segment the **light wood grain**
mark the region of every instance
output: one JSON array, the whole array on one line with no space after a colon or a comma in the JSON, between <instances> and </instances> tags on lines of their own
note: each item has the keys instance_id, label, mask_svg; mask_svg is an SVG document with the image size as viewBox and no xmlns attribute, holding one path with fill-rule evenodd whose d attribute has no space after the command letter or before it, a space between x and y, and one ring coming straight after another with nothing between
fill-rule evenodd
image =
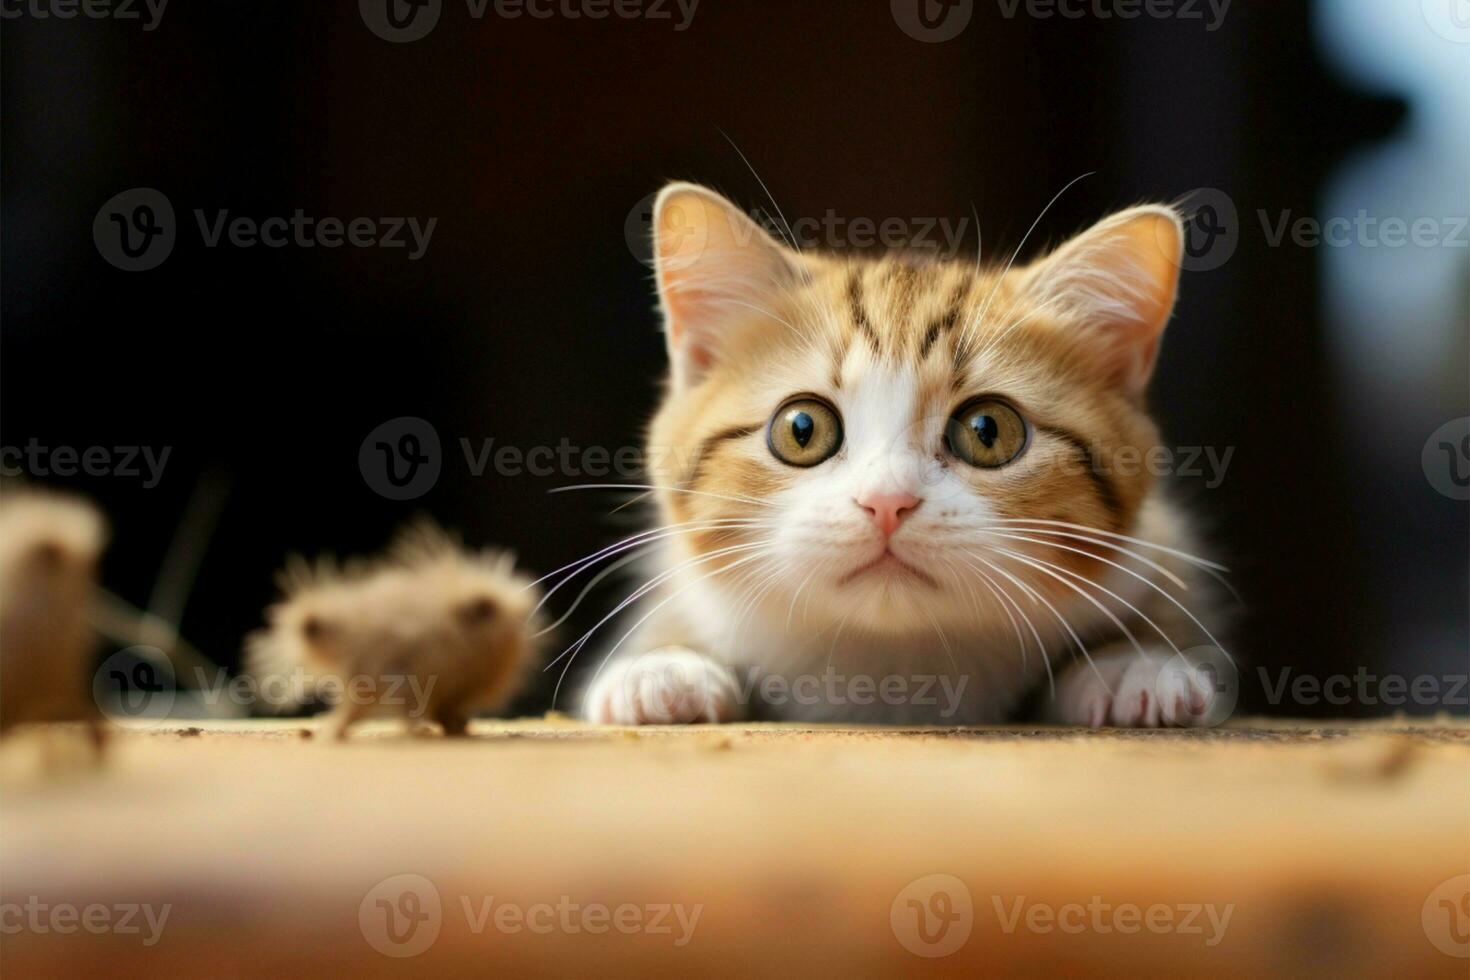
<instances>
[{"instance_id":1,"label":"light wood grain","mask_svg":"<svg viewBox=\"0 0 1470 980\"><path fill-rule=\"evenodd\" d=\"M372 725L344 745L317 738L314 722L245 722L130 730L115 736L100 770L77 758L41 772L42 742L66 741L61 730L23 732L0 747L0 887L5 903L147 903L171 908L158 943L144 947L141 936L24 929L0 937L0 965L8 976L342 975L657 976L1101 975L1466 977L1470 964L1434 947L1421 916L1434 888L1470 870L1470 727L1456 721L1320 727L1256 721L1213 732L1093 733L1043 729L889 730L774 727L595 729L556 719L475 725L471 739L413 737ZM426 877L441 900L439 936L420 956L392 958L371 947L358 917L366 895L382 880L406 873ZM954 876L969 894L974 920L967 942L944 958L917 957L899 941L889 914L909 883L934 873ZM581 909L625 904L701 909L685 944L678 931L592 934ZM1119 906L1166 905L1177 924L1195 904L1231 911L1216 944L1204 933L1120 931ZM475 924L489 897L498 906L577 905L545 933ZM1085 907L1080 932L1003 927L1006 914L1031 907Z\"/></svg>"}]
</instances>

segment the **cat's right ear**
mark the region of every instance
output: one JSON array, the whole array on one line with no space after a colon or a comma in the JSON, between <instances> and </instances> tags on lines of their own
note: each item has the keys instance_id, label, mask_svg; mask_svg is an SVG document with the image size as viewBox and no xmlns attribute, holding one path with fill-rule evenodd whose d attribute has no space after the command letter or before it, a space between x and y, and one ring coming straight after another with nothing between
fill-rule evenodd
<instances>
[{"instance_id":1,"label":"cat's right ear","mask_svg":"<svg viewBox=\"0 0 1470 980\"><path fill-rule=\"evenodd\" d=\"M799 275L798 259L727 199L699 185L677 182L664 187L655 201L653 212L654 251L658 289L666 327L666 337L676 390L697 384L736 333L770 319L764 311L773 292Z\"/></svg>"}]
</instances>

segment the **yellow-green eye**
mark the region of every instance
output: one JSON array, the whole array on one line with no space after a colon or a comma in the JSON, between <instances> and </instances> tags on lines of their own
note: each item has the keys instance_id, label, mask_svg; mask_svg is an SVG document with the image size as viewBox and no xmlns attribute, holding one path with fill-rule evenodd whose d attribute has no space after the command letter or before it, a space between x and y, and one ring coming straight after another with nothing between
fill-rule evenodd
<instances>
[{"instance_id":1,"label":"yellow-green eye","mask_svg":"<svg viewBox=\"0 0 1470 980\"><path fill-rule=\"evenodd\" d=\"M991 468L1002 466L1014 460L1025 448L1028 438L1027 424L1016 410L1004 402L990 398L981 398L968 403L952 416L946 428L946 440L950 453L972 466Z\"/></svg>"},{"instance_id":2,"label":"yellow-green eye","mask_svg":"<svg viewBox=\"0 0 1470 980\"><path fill-rule=\"evenodd\" d=\"M835 409L823 401L809 396L804 396L787 402L778 409L772 418L768 430L768 445L773 455L783 462L794 466L809 467L820 463L832 456L840 447L842 440L841 420Z\"/></svg>"}]
</instances>

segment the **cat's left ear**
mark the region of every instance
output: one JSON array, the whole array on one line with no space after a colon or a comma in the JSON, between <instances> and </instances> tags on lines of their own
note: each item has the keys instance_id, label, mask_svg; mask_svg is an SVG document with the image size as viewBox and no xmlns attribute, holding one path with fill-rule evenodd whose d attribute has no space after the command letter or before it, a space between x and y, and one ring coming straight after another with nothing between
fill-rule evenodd
<instances>
[{"instance_id":1,"label":"cat's left ear","mask_svg":"<svg viewBox=\"0 0 1470 980\"><path fill-rule=\"evenodd\" d=\"M1175 304L1184 237L1183 220L1177 211L1161 205L1145 205L1119 212L1086 230L1022 271L1022 291L1036 304L1047 304L1048 314L1075 321L1097 341L1103 362L1116 381L1135 393L1142 392L1152 372L1161 336Z\"/></svg>"},{"instance_id":2,"label":"cat's left ear","mask_svg":"<svg viewBox=\"0 0 1470 980\"><path fill-rule=\"evenodd\" d=\"M800 275L798 256L776 241L754 221L725 198L696 184L672 183L657 196L653 211L655 260L659 293L666 320L667 342L676 389L696 384L746 330L756 329L771 316L763 311L770 303L771 293Z\"/></svg>"}]
</instances>

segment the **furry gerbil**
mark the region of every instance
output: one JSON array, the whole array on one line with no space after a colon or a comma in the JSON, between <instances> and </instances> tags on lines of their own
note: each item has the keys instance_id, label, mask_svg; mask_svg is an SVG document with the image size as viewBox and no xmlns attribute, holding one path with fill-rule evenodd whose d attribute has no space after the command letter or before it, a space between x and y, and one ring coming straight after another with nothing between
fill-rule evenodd
<instances>
[{"instance_id":1,"label":"furry gerbil","mask_svg":"<svg viewBox=\"0 0 1470 980\"><path fill-rule=\"evenodd\" d=\"M284 597L267 611L268 626L247 639L247 669L265 685L289 679L287 700L295 703L310 693L336 705L333 732L340 739L354 722L368 714L396 714L408 721L425 718L439 723L447 735L462 735L474 709L501 709L518 690L534 657L533 628L536 593L529 579L515 572L513 555L494 551L472 552L434 525L420 524L401 532L384 558L352 561L340 567L328 560L289 563L281 578Z\"/></svg>"},{"instance_id":2,"label":"furry gerbil","mask_svg":"<svg viewBox=\"0 0 1470 980\"><path fill-rule=\"evenodd\" d=\"M91 696L91 656L96 638L90 617L96 589L97 565L106 540L106 521L95 507L81 498L46 491L7 488L0 500L0 733L25 722L88 721L94 743L100 748L102 737L100 714Z\"/></svg>"}]
</instances>

